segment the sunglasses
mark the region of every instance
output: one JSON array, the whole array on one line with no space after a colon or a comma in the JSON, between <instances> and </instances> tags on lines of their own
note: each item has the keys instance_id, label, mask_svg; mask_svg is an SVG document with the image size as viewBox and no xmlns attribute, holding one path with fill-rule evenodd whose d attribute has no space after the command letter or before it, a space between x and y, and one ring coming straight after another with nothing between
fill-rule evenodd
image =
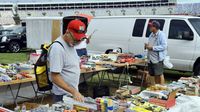
<instances>
[{"instance_id":1,"label":"sunglasses","mask_svg":"<svg viewBox=\"0 0 200 112\"><path fill-rule=\"evenodd\" d=\"M85 39L88 39L85 37L80 40L76 40L74 36L73 36L71 32L69 32L71 39L73 40L74 44L78 44L79 43Z\"/></svg>"},{"instance_id":2,"label":"sunglasses","mask_svg":"<svg viewBox=\"0 0 200 112\"><path fill-rule=\"evenodd\" d=\"M81 34L86 33L86 30L77 30L73 29L75 32Z\"/></svg>"}]
</instances>

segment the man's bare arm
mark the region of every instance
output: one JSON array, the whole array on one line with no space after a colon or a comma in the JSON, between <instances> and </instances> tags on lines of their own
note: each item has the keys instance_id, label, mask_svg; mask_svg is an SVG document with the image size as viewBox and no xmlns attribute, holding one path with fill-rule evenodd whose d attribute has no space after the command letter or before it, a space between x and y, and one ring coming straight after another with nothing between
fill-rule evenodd
<instances>
[{"instance_id":1,"label":"man's bare arm","mask_svg":"<svg viewBox=\"0 0 200 112\"><path fill-rule=\"evenodd\" d=\"M75 100L82 102L84 101L84 98L77 90L66 83L65 82L59 73L53 73L52 71L51 76L52 80L54 84L55 84L66 91L72 94Z\"/></svg>"}]
</instances>

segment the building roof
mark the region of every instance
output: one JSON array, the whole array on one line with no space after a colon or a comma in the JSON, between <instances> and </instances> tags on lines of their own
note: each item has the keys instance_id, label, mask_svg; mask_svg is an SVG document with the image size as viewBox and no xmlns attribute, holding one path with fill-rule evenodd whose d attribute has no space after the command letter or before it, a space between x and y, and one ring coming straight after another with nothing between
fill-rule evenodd
<instances>
[{"instance_id":1,"label":"building roof","mask_svg":"<svg viewBox=\"0 0 200 112\"><path fill-rule=\"evenodd\" d=\"M181 15L133 15L129 16L103 16L95 17L96 19L111 18L117 18L115 17L122 18L179 18L183 19L194 18L199 18L200 20L200 17L193 16Z\"/></svg>"},{"instance_id":2,"label":"building roof","mask_svg":"<svg viewBox=\"0 0 200 112\"><path fill-rule=\"evenodd\" d=\"M193 16L179 15L135 15L131 16L102 16L96 17L94 18L99 19L114 18L179 18L183 19L194 18L199 18L200 20L200 17ZM59 17L61 16L57 17L28 17L25 19L23 20L33 20L42 19L46 19L49 20L47 19L52 20L60 20L64 17Z\"/></svg>"},{"instance_id":3,"label":"building roof","mask_svg":"<svg viewBox=\"0 0 200 112\"><path fill-rule=\"evenodd\" d=\"M46 3L44 4L49 3L78 3L91 2L89 3L93 2L95 3L96 2L124 2L128 1L127 2L134 1L138 2L136 1L158 1L156 0L92 0L94 1L90 0L1 0L0 3L8 3L12 4L14 3L18 3L22 4L20 3L24 4L22 3L28 4L37 3L35 4L40 3Z\"/></svg>"}]
</instances>

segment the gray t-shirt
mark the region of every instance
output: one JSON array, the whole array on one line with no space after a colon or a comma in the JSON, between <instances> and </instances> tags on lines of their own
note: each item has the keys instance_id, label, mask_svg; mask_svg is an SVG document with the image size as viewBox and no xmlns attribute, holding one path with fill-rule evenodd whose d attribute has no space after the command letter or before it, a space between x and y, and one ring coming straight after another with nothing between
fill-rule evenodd
<instances>
[{"instance_id":1,"label":"gray t-shirt","mask_svg":"<svg viewBox=\"0 0 200 112\"><path fill-rule=\"evenodd\" d=\"M78 86L80 77L80 71L79 58L74 48L75 47L71 47L62 39L64 38L60 37L55 41L57 41L61 42L64 47L64 49L59 43L55 43L51 46L50 51L48 56L49 62L49 66L50 72L60 73L60 74L65 82L66 83L72 87L78 90ZM52 92L56 95L62 95L66 94L71 95L71 94L57 86L56 84L53 84L53 87ZM50 78L51 80L51 75Z\"/></svg>"},{"instance_id":2,"label":"gray t-shirt","mask_svg":"<svg viewBox=\"0 0 200 112\"><path fill-rule=\"evenodd\" d=\"M158 63L159 61L159 52L154 51L150 50L148 52L148 60L152 62L153 63ZM157 44L158 35L159 31L155 34L151 33L151 34L149 38L149 42L148 43L152 46L156 46Z\"/></svg>"}]
</instances>

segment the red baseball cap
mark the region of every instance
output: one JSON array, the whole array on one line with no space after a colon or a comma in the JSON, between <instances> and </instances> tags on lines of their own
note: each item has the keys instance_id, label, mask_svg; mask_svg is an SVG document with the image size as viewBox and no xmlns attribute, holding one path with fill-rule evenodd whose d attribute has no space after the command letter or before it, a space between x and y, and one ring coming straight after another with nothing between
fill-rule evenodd
<instances>
[{"instance_id":1,"label":"red baseball cap","mask_svg":"<svg viewBox=\"0 0 200 112\"><path fill-rule=\"evenodd\" d=\"M152 22L149 22L148 25L149 27L153 27L153 26Z\"/></svg>"},{"instance_id":2,"label":"red baseball cap","mask_svg":"<svg viewBox=\"0 0 200 112\"><path fill-rule=\"evenodd\" d=\"M160 27L160 23L157 21L153 21L148 23L149 27L156 27L158 30Z\"/></svg>"},{"instance_id":3,"label":"red baseball cap","mask_svg":"<svg viewBox=\"0 0 200 112\"><path fill-rule=\"evenodd\" d=\"M70 21L67 27L68 30L73 34L74 38L78 41L83 40L81 39L86 38L86 34L85 36L86 30L86 25L81 21L77 19L75 20Z\"/></svg>"}]
</instances>

